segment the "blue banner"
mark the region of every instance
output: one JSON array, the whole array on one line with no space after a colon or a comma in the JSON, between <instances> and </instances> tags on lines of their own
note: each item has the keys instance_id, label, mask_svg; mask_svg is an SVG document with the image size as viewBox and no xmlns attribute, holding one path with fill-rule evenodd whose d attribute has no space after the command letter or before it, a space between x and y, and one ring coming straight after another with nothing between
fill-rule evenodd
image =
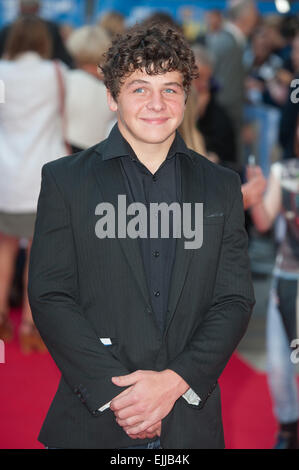
<instances>
[{"instance_id":1,"label":"blue banner","mask_svg":"<svg viewBox=\"0 0 299 470\"><path fill-rule=\"evenodd\" d=\"M177 22L181 23L185 20L186 13L192 16L192 20L202 16L202 12L213 9L225 10L227 6L227 0L211 0L207 1L193 0L151 0L150 2L147 0L96 0L95 12L94 19L96 20L102 16L105 12L113 10L120 12L126 17L128 24L133 24L137 21L141 21L154 12L158 10L170 14ZM278 13L274 1L256 1L261 14ZM290 3L291 7L290 13L299 13L299 1L294 1Z\"/></svg>"},{"instance_id":2,"label":"blue banner","mask_svg":"<svg viewBox=\"0 0 299 470\"><path fill-rule=\"evenodd\" d=\"M141 21L157 10L166 12L180 23L185 22L187 16L191 21L201 21L206 10L216 9L225 10L227 5L227 0L150 0L111 0L89 0L92 6L94 3L94 10L92 16L92 21L95 21L106 12L113 10L120 12L126 17L128 25L134 24L137 21ZM40 0L41 6L40 15L45 18L61 23L66 23L76 27L86 23L86 9L88 0ZM0 0L0 27L14 20L18 16L19 0ZM261 14L277 13L274 1L261 0L257 2ZM299 13L299 0L291 2L291 8L290 13Z\"/></svg>"},{"instance_id":3,"label":"blue banner","mask_svg":"<svg viewBox=\"0 0 299 470\"><path fill-rule=\"evenodd\" d=\"M42 0L41 16L44 18L55 21L59 23L66 23L76 27L83 25L85 23L86 17L85 19L86 1L84 0Z\"/></svg>"},{"instance_id":4,"label":"blue banner","mask_svg":"<svg viewBox=\"0 0 299 470\"><path fill-rule=\"evenodd\" d=\"M15 19L18 13L18 4L19 4L18 0L0 0L0 27L5 24L9 23Z\"/></svg>"},{"instance_id":5,"label":"blue banner","mask_svg":"<svg viewBox=\"0 0 299 470\"><path fill-rule=\"evenodd\" d=\"M207 10L216 9L224 10L225 6L225 0L211 0L207 1L189 0L151 0L149 3L148 0L128 0L124 2L123 0L96 0L95 19L97 19L107 12L112 10L120 12L126 17L128 25L132 25L137 21L141 21L158 10L166 13L173 17L177 22L182 23L186 14L192 14L192 20L201 19L203 12Z\"/></svg>"}]
</instances>

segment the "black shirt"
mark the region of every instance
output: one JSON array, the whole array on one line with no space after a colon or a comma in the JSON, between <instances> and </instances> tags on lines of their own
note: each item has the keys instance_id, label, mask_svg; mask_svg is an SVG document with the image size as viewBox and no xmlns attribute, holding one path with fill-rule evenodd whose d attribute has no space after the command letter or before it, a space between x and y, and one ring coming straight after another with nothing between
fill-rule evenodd
<instances>
[{"instance_id":1,"label":"black shirt","mask_svg":"<svg viewBox=\"0 0 299 470\"><path fill-rule=\"evenodd\" d=\"M141 202L146 206L148 218L146 238L139 238L142 258L151 302L159 327L163 333L166 314L172 269L175 258L176 239L172 237L172 214L170 210L169 225L169 238L161 238L161 217L158 221L158 238L150 238L150 203L165 203L169 205L174 202L181 203L181 177L180 158L187 156L191 158L187 147L178 132L170 148L167 156L154 175L142 164L129 144L121 134L116 123L109 136L109 153L104 153L103 160L117 157L121 157L121 167L128 196L127 205L133 202Z\"/></svg>"}]
</instances>

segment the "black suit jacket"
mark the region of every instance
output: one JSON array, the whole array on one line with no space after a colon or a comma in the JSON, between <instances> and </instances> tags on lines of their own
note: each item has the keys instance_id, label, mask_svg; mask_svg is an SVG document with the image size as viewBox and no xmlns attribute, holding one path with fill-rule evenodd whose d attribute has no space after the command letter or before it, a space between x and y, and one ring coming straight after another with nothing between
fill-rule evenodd
<instances>
[{"instance_id":1,"label":"black suit jacket","mask_svg":"<svg viewBox=\"0 0 299 470\"><path fill-rule=\"evenodd\" d=\"M246 330L254 301L247 254L247 237L244 228L243 208L239 177L233 172L210 163L207 159L191 151L192 160L181 155L182 189L182 202L204 202L203 245L199 250L184 250L184 238L177 240L175 262L172 275L165 331L161 334L151 307L139 246L139 239L98 239L95 234L95 225L100 216L95 216L95 208L99 202L110 202L117 207L117 195L126 193L119 158L103 161L102 157L107 141L72 156L61 158L44 166L29 271L29 298L35 322L50 352L63 375L38 439L50 447L77 448L120 448L148 441L132 440L116 422L110 408L100 414L97 409L124 390L111 383L111 377L126 374L140 369L160 371L169 368L177 372L201 398L200 406L190 405L182 397L178 399L173 409L162 421L161 444L163 448L211 448L224 447L219 386L217 381L228 360ZM112 346L104 346L98 338L111 337Z\"/></svg>"}]
</instances>

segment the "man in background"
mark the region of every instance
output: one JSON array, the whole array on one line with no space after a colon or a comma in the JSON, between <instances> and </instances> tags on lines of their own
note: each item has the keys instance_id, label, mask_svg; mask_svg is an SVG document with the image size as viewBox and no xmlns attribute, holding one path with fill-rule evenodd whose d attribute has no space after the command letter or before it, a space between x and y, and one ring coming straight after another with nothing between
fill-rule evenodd
<instances>
[{"instance_id":1,"label":"man in background","mask_svg":"<svg viewBox=\"0 0 299 470\"><path fill-rule=\"evenodd\" d=\"M218 83L220 88L218 94L219 103L223 105L232 121L237 139L238 159L240 163L242 159L241 152L241 136L243 117L243 109L245 97L245 69L243 63L243 56L247 41L247 39L253 31L257 23L258 15L254 0L231 0L229 4L228 13L228 20L219 32L207 35L206 42L207 46L214 57L214 76Z\"/></svg>"}]
</instances>

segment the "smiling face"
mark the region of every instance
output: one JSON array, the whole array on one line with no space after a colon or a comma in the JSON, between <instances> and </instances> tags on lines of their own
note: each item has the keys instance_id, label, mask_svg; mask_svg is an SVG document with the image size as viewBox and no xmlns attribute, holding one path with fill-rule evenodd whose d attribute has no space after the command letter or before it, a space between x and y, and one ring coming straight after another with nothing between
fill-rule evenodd
<instances>
[{"instance_id":1,"label":"smiling face","mask_svg":"<svg viewBox=\"0 0 299 470\"><path fill-rule=\"evenodd\" d=\"M182 83L183 81L182 75L179 71L167 72L163 74L150 75L137 69L130 75L125 80L121 87L117 100L114 100L109 90L107 91L108 99L108 103L111 110L117 112L119 130L132 147L139 147L143 144L161 144L169 141L170 146L176 131L183 119L185 106L185 94Z\"/></svg>"}]
</instances>

